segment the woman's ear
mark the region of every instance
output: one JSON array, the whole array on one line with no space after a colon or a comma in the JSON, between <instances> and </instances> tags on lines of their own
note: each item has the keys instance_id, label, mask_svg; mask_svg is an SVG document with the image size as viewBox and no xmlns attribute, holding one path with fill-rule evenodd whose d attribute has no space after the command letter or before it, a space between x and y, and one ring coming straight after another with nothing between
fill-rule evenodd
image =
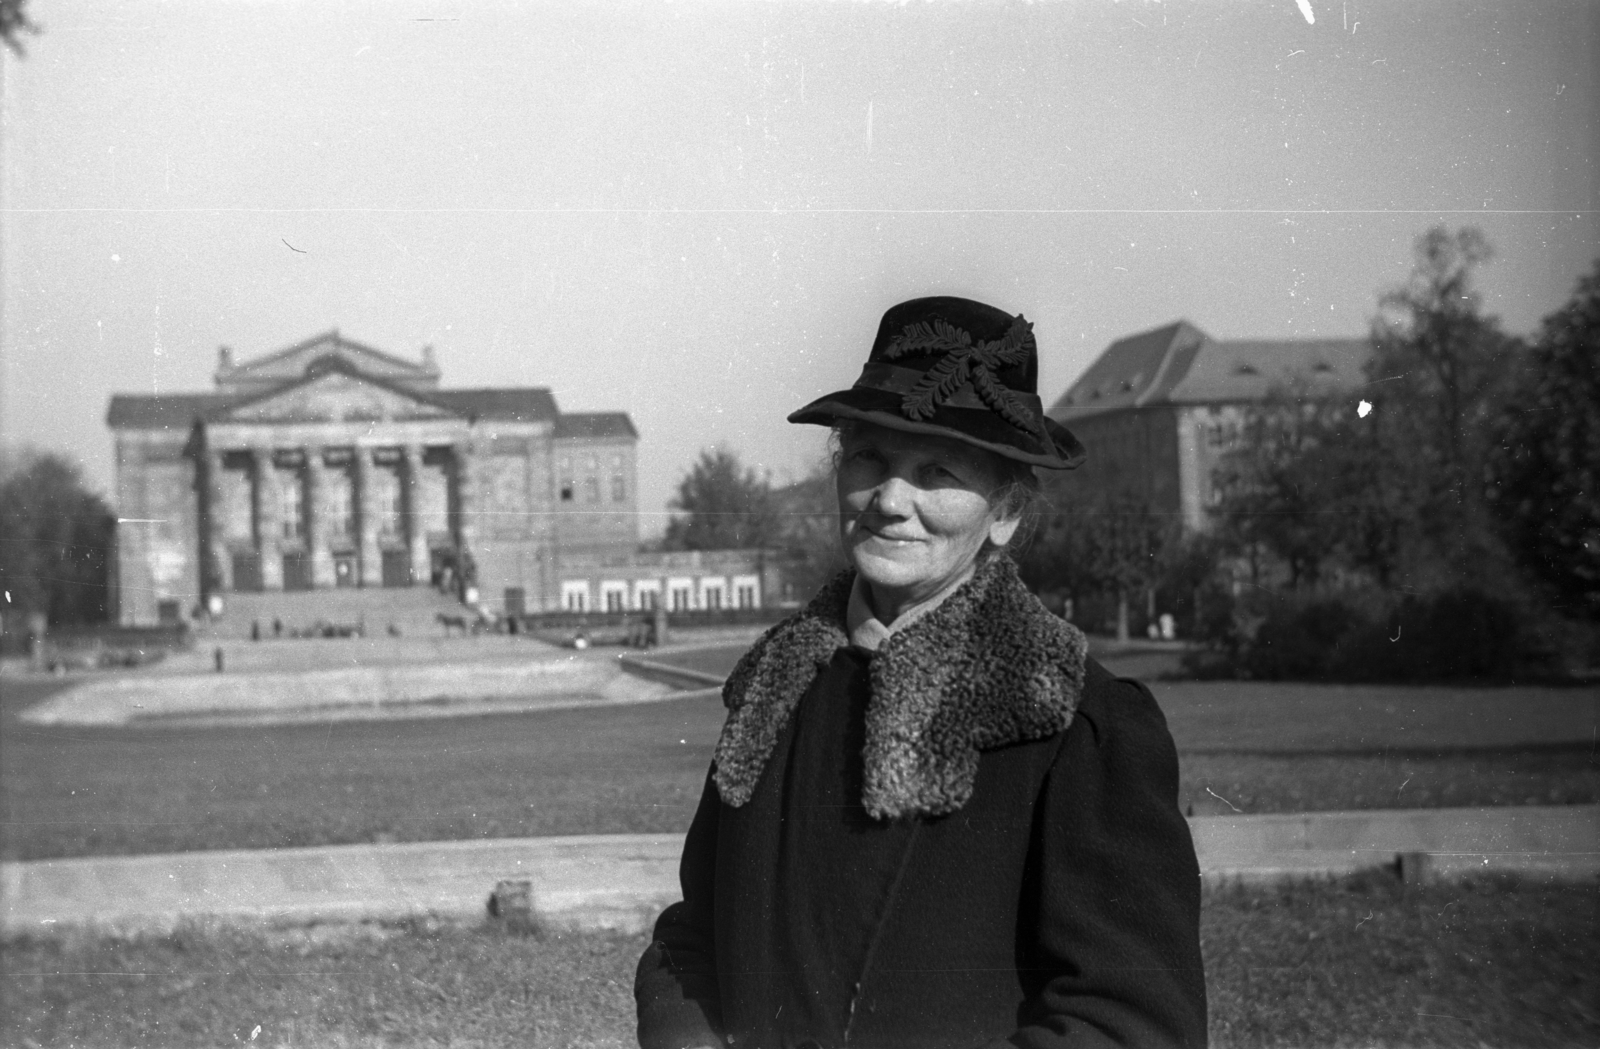
<instances>
[{"instance_id":1,"label":"woman's ear","mask_svg":"<svg viewBox=\"0 0 1600 1049\"><path fill-rule=\"evenodd\" d=\"M1016 533L1021 523L1021 515L1014 512L1010 512L991 521L988 533L989 542L996 548L1004 548L1010 541Z\"/></svg>"}]
</instances>

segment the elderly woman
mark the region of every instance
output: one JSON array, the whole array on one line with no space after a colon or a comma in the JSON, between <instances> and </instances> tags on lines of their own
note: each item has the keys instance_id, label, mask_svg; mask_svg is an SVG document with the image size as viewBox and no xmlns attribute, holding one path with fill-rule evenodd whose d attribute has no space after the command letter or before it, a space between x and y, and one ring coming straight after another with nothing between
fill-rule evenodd
<instances>
[{"instance_id":1,"label":"elderly woman","mask_svg":"<svg viewBox=\"0 0 1600 1049\"><path fill-rule=\"evenodd\" d=\"M1074 436L1044 416L1036 391L1037 351L1029 323L983 304L949 297L904 302L887 313L855 387L817 400L789 418L834 428L840 533L852 566L797 613L768 631L740 661L723 689L728 715L680 866L683 899L662 913L636 979L640 1044L647 1049L711 1046L755 1047L1200 1046L1206 1041L1206 1004L1198 935L1199 875L1190 835L1176 804L1177 766L1173 742L1150 692L1089 660L1084 635L1046 610L1022 585L1006 550L1038 485L1032 468L1069 469L1084 457Z\"/></svg>"}]
</instances>

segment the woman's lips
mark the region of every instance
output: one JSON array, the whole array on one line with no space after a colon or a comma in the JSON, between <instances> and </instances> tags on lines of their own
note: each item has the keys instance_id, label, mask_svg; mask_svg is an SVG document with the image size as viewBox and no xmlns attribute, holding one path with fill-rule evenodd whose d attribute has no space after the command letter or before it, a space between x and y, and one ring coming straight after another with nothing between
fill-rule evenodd
<instances>
[{"instance_id":1,"label":"woman's lips","mask_svg":"<svg viewBox=\"0 0 1600 1049\"><path fill-rule=\"evenodd\" d=\"M918 536L905 536L884 532L864 524L862 528L869 537L891 543L900 544L910 543L920 541Z\"/></svg>"}]
</instances>

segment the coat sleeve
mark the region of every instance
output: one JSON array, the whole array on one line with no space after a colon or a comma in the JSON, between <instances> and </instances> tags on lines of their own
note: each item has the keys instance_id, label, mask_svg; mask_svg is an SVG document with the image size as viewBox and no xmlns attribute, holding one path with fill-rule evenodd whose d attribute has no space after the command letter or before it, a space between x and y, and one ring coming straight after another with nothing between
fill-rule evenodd
<instances>
[{"instance_id":1,"label":"coat sleeve","mask_svg":"<svg viewBox=\"0 0 1600 1049\"><path fill-rule=\"evenodd\" d=\"M1036 830L1034 869L1030 893L1037 934L1030 966L1037 982L1020 1016L1024 1026L1007 1040L1020 1049L1063 1049L1088 1046L1199 1047L1207 1040L1206 1000L1199 936L1200 884L1198 866L1188 826L1177 806L1178 771L1175 747L1162 714L1149 690L1137 682L1115 678L1094 664L1084 702L1052 768Z\"/></svg>"},{"instance_id":2,"label":"coat sleeve","mask_svg":"<svg viewBox=\"0 0 1600 1049\"><path fill-rule=\"evenodd\" d=\"M637 1035L641 1049L684 1049L690 1047L723 1045L713 923L718 814L721 802L709 773L687 838L679 869L683 900L668 907L655 923L653 941L638 963L634 988L638 1015Z\"/></svg>"}]
</instances>

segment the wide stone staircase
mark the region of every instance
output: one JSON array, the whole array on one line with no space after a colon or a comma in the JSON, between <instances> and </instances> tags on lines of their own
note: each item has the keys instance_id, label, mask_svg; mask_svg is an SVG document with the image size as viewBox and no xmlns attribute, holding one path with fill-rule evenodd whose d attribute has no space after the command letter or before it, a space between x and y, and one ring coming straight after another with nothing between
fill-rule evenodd
<instances>
[{"instance_id":1,"label":"wide stone staircase","mask_svg":"<svg viewBox=\"0 0 1600 1049\"><path fill-rule=\"evenodd\" d=\"M224 614L208 623L196 623L196 641L251 639L257 629L262 639L310 633L325 625L346 634L358 630L369 637L384 636L420 637L440 635L445 631L437 616L471 615L471 611L452 598L427 585L398 588L339 588L305 591L230 593L224 596Z\"/></svg>"}]
</instances>

